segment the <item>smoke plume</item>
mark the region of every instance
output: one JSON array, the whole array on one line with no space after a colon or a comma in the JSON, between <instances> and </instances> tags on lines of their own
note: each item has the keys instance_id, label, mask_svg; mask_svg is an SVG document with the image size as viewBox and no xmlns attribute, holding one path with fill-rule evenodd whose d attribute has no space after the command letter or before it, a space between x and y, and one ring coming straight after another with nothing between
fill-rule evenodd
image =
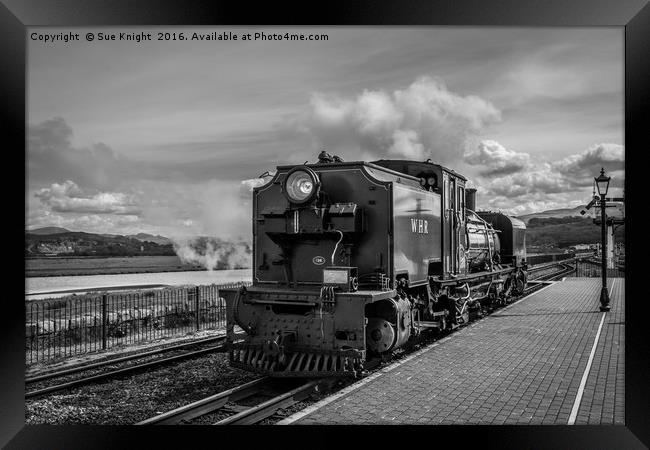
<instances>
[{"instance_id":1,"label":"smoke plume","mask_svg":"<svg viewBox=\"0 0 650 450\"><path fill-rule=\"evenodd\" d=\"M173 243L174 249L177 254L183 263L200 265L204 267L208 270L225 269L239 269L250 268L251 264L251 249L248 243L242 242L227 242L216 238L206 237L194 237L196 238L175 239Z\"/></svg>"}]
</instances>

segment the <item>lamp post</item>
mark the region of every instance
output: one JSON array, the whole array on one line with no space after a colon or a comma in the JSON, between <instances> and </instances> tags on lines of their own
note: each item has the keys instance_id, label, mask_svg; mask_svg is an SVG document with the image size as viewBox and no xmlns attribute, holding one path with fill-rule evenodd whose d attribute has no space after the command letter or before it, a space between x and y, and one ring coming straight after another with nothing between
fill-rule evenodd
<instances>
[{"instance_id":1,"label":"lamp post","mask_svg":"<svg viewBox=\"0 0 650 450\"><path fill-rule=\"evenodd\" d=\"M606 209L606 196L611 177L605 176L604 168L601 168L600 175L595 180L600 198L601 214L601 254L602 268L601 266L602 283L600 299L600 311L610 311L609 301L610 301L607 288L607 242Z\"/></svg>"}]
</instances>

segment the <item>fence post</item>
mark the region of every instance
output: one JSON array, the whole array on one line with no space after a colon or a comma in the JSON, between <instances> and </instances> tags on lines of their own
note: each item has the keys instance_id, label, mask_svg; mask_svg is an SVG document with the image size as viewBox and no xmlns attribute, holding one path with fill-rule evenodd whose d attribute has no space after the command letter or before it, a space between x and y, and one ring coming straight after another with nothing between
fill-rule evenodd
<instances>
[{"instance_id":1,"label":"fence post","mask_svg":"<svg viewBox=\"0 0 650 450\"><path fill-rule=\"evenodd\" d=\"M102 297L102 349L106 350L107 346L107 324L108 320L107 313L107 294L103 294Z\"/></svg>"},{"instance_id":2,"label":"fence post","mask_svg":"<svg viewBox=\"0 0 650 450\"><path fill-rule=\"evenodd\" d=\"M196 322L196 331L199 331L200 326L199 315L200 312L199 307L199 302L200 290L199 286L195 286L194 291L195 291L194 295L195 299Z\"/></svg>"}]
</instances>

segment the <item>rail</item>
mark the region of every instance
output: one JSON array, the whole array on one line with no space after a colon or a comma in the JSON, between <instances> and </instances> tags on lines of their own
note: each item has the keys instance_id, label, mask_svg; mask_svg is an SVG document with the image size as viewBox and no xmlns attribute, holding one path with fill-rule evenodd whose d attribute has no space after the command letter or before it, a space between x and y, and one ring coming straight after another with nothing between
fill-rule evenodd
<instances>
[{"instance_id":1,"label":"rail","mask_svg":"<svg viewBox=\"0 0 650 450\"><path fill-rule=\"evenodd\" d=\"M268 377L263 377L245 384L202 399L140 422L135 425L166 425L187 423L199 417L217 413L230 415L213 423L215 425L247 425L257 423L271 416L280 409L288 407L306 398L321 386L330 387L332 379L320 379L303 382L296 380L276 379ZM238 405L242 400L246 405ZM256 397L259 402L254 402ZM232 410L236 411L233 415Z\"/></svg>"},{"instance_id":2,"label":"rail","mask_svg":"<svg viewBox=\"0 0 650 450\"><path fill-rule=\"evenodd\" d=\"M26 398L36 397L58 391L87 384L101 380L108 379L154 367L210 353L225 351L225 345L218 345L165 358L161 358L127 367L106 372L83 377L70 381L30 391L25 393Z\"/></svg>"},{"instance_id":3,"label":"rail","mask_svg":"<svg viewBox=\"0 0 650 450\"><path fill-rule=\"evenodd\" d=\"M140 352L121 357L111 358L101 361L93 363L71 366L66 369L55 371L43 371L30 374L25 378L25 383L29 384L74 374L81 372L100 368L109 365L113 365L134 360L192 347L206 343L211 343L225 340L225 336L217 336L203 339L193 340L192 341L143 352Z\"/></svg>"},{"instance_id":4,"label":"rail","mask_svg":"<svg viewBox=\"0 0 650 450\"><path fill-rule=\"evenodd\" d=\"M269 377L264 377L208 397L148 419L138 423L135 425L161 425L178 424L182 422L191 420L197 417L211 413L221 408L231 401L236 401L240 399L248 397L254 393L258 392L270 382Z\"/></svg>"}]
</instances>

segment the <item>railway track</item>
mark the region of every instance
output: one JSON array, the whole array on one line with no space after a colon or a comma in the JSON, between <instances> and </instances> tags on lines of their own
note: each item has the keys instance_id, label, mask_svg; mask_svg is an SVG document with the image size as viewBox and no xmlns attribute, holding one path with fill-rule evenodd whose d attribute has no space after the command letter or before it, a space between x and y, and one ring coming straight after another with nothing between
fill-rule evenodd
<instances>
[{"instance_id":1,"label":"railway track","mask_svg":"<svg viewBox=\"0 0 650 450\"><path fill-rule=\"evenodd\" d=\"M555 280L570 273L575 271L575 266L567 262L562 262L560 263L556 263L542 267L537 268L538 271L547 269L551 268L555 266L559 267L559 270L553 272L548 274L543 274L532 279L529 281L548 281Z\"/></svg>"},{"instance_id":2,"label":"railway track","mask_svg":"<svg viewBox=\"0 0 650 450\"><path fill-rule=\"evenodd\" d=\"M304 382L304 380L264 377L226 391L211 396L137 423L136 425L166 425L190 423L198 418L206 416L216 417L209 422L214 425L247 425L254 424L274 415L279 410L290 406L305 399L313 392L324 386L328 386L334 381L329 379L321 379Z\"/></svg>"},{"instance_id":3,"label":"railway track","mask_svg":"<svg viewBox=\"0 0 650 450\"><path fill-rule=\"evenodd\" d=\"M71 388L144 370L148 370L154 367L160 366L210 353L225 351L225 336L219 336L151 351L81 366L69 369L26 378L26 384L35 384L51 379L67 377L98 369L111 365L125 363L139 359L146 359L144 361L120 368L98 373L92 373L59 383L36 389L25 393L25 398L31 398ZM177 351L212 343L216 344L201 349L185 351L179 354L162 358L148 359L167 352Z\"/></svg>"},{"instance_id":4,"label":"railway track","mask_svg":"<svg viewBox=\"0 0 650 450\"><path fill-rule=\"evenodd\" d=\"M276 379L264 378L210 397L150 419L141 423L181 423L203 415L217 411L222 415L228 412L232 413L215 424L255 423L268 417L281 408L285 408L307 397L318 386L322 385L323 381L311 381L298 386L295 382L291 385L277 391L281 383ZM225 352L225 337L219 336L123 357L29 377L25 380L27 384L36 384L50 379L63 378L91 371L92 373L51 385L35 389L25 394L25 398L32 398L67 389L141 371L214 352ZM561 262L543 264L530 269L532 284L518 300L534 292L551 281L573 272L575 268L569 263ZM235 403L252 397L262 398L264 400L247 409ZM145 360L128 366L98 373L95 371L107 366L139 360ZM156 356L173 351L183 351L179 354L167 357L155 358ZM198 346L215 343L207 347L196 350L184 351ZM559 268L550 273L534 274L555 268ZM275 390L277 395L261 395Z\"/></svg>"},{"instance_id":5,"label":"railway track","mask_svg":"<svg viewBox=\"0 0 650 450\"><path fill-rule=\"evenodd\" d=\"M211 396L153 417L136 424L139 425L161 425L188 424L202 417L215 417L209 422L215 425L253 424L273 416L279 410L295 404L308 398L313 392L331 388L336 379L322 379L306 381L297 379L288 379L264 377L226 391ZM544 274L531 280L535 285L530 287L517 301L537 290L549 282L575 270L573 266L567 263L549 263L537 268L537 271L559 267L559 269L549 274ZM249 403L252 397L258 399L251 405L243 405L239 402ZM379 368L381 364L375 364L371 371Z\"/></svg>"}]
</instances>

